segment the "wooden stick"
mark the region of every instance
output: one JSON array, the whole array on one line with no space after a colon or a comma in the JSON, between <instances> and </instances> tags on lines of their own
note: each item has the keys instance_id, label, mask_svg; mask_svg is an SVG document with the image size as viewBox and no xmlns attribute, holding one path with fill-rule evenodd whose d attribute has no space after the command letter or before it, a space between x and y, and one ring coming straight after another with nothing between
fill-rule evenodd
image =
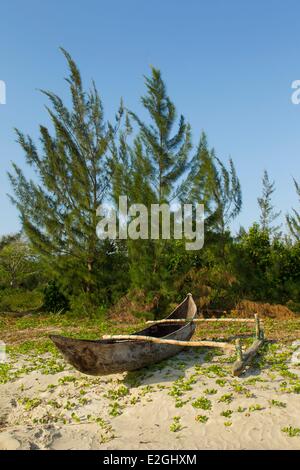
<instances>
[{"instance_id":1,"label":"wooden stick","mask_svg":"<svg viewBox=\"0 0 300 470\"><path fill-rule=\"evenodd\" d=\"M244 370L247 365L251 363L252 360L264 342L261 338L260 340L255 340L251 346L247 349L243 355L243 356L242 360L238 359L233 365L232 372L234 376L239 376Z\"/></svg>"},{"instance_id":2,"label":"wooden stick","mask_svg":"<svg viewBox=\"0 0 300 470\"><path fill-rule=\"evenodd\" d=\"M240 339L238 338L235 343L236 343L237 360L239 361L243 361L243 354L242 350L241 343Z\"/></svg>"},{"instance_id":3,"label":"wooden stick","mask_svg":"<svg viewBox=\"0 0 300 470\"><path fill-rule=\"evenodd\" d=\"M153 337L149 336L131 335L104 335L102 339L115 340L119 340L142 341L147 341L159 344L165 344L181 346L188 347L213 347L226 349L230 350L234 350L235 346L229 343L220 342L212 341L186 341L166 339Z\"/></svg>"},{"instance_id":4,"label":"wooden stick","mask_svg":"<svg viewBox=\"0 0 300 470\"><path fill-rule=\"evenodd\" d=\"M256 320L251 318L202 318L199 318L191 320L185 319L165 319L154 321L147 321L146 324L151 324L172 323L184 323L191 322L191 321L196 323L201 322L232 322L251 323L255 323Z\"/></svg>"},{"instance_id":5,"label":"wooden stick","mask_svg":"<svg viewBox=\"0 0 300 470\"><path fill-rule=\"evenodd\" d=\"M260 338L260 322L259 318L257 314L254 315L255 319L255 335L257 340L261 339Z\"/></svg>"}]
</instances>

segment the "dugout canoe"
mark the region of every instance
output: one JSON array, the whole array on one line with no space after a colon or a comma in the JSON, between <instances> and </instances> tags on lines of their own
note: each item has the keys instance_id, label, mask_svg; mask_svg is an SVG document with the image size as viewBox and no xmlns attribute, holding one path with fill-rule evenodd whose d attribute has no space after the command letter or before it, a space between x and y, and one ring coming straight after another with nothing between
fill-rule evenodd
<instances>
[{"instance_id":1,"label":"dugout canoe","mask_svg":"<svg viewBox=\"0 0 300 470\"><path fill-rule=\"evenodd\" d=\"M51 339L62 354L67 362L84 374L93 375L105 375L127 371L136 370L171 357L180 352L184 347L176 345L164 344L158 344L148 341L139 340L121 339L117 340L109 339L89 340L69 338L57 335L50 335ZM197 314L197 308L191 294L188 294L184 301L176 307L166 319L181 319L185 318L191 321L185 324L154 324L140 331L133 333L133 335L146 336L150 336L158 338L185 341L189 341L195 330L195 325L192 321Z\"/></svg>"}]
</instances>

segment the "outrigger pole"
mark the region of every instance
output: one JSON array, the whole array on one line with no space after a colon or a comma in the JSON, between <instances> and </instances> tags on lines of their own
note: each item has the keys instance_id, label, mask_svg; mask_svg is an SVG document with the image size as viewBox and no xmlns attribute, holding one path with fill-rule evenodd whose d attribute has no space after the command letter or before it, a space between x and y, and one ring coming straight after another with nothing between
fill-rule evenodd
<instances>
[{"instance_id":1,"label":"outrigger pole","mask_svg":"<svg viewBox=\"0 0 300 470\"><path fill-rule=\"evenodd\" d=\"M255 323L255 339L251 346L244 352L243 352L240 339L237 339L234 345L230 343L204 340L202 341L186 341L167 339L141 335L104 335L103 340L134 341L145 341L160 344L174 345L184 347L208 347L221 348L230 351L236 351L237 355L237 359L234 363L232 369L233 376L239 376L251 362L264 342L264 331L258 315L254 314L254 319L250 318L236 319L237 318L201 319L194 319L190 320L186 319L166 319L155 321L146 321L147 324L177 323L200 322L230 322Z\"/></svg>"},{"instance_id":2,"label":"outrigger pole","mask_svg":"<svg viewBox=\"0 0 300 470\"><path fill-rule=\"evenodd\" d=\"M186 319L169 319L155 320L157 321L151 320L147 321L146 324L151 324L170 323L187 323L191 322L195 323L208 322L227 322L248 323L255 323L257 319L249 318L197 318L192 320Z\"/></svg>"},{"instance_id":3,"label":"outrigger pole","mask_svg":"<svg viewBox=\"0 0 300 470\"><path fill-rule=\"evenodd\" d=\"M146 341L159 344L164 344L181 346L188 347L212 347L226 349L231 350L235 350L235 346L229 343L213 341L186 341L166 339L158 338L149 336L135 335L104 335L101 339L108 340L120 340L120 341L124 340L137 341Z\"/></svg>"},{"instance_id":4,"label":"outrigger pole","mask_svg":"<svg viewBox=\"0 0 300 470\"><path fill-rule=\"evenodd\" d=\"M237 359L232 368L232 372L234 376L239 376L245 369L247 365L249 365L258 352L260 347L263 345L265 339L264 336L264 331L261 326L260 321L257 314L255 314L255 339L251 346L243 353L241 345L240 339L236 339L236 345Z\"/></svg>"}]
</instances>

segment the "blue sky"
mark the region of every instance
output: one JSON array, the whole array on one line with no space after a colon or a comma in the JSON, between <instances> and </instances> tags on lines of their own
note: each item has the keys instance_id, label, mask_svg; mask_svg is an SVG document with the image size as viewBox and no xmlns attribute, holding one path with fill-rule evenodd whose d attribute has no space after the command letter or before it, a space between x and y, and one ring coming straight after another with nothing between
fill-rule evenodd
<instances>
[{"instance_id":1,"label":"blue sky","mask_svg":"<svg viewBox=\"0 0 300 470\"><path fill-rule=\"evenodd\" d=\"M102 96L108 118L112 118L122 95L127 106L136 111L141 109L139 98L143 92L143 75L148 73L150 64L160 68L167 83L169 93L176 105L179 112L184 114L192 126L195 144L202 130L206 131L210 145L215 147L217 155L223 159L231 156L235 162L243 189L243 210L234 224L235 229L241 224L247 226L258 218L257 198L260 194L262 172L266 168L278 187L273 201L284 214L293 207L297 207L297 200L292 182L292 175L300 182L300 107L291 103L291 82L300 78L300 3L295 0L280 1L276 0L253 1L229 0L150 0L116 0L111 2L100 0L50 0L42 2L38 0L3 0L0 7L1 24L0 31L0 79L7 83L7 104L0 106L0 234L16 231L19 227L17 211L10 203L6 195L10 190L6 173L14 160L24 169L24 155L15 140L13 128L16 127L38 139L38 125L49 123L44 107L46 100L38 91L39 87L50 89L65 97L68 92L63 78L67 73L65 61L58 49L60 45L68 50L79 65L86 86L94 79Z\"/></svg>"}]
</instances>

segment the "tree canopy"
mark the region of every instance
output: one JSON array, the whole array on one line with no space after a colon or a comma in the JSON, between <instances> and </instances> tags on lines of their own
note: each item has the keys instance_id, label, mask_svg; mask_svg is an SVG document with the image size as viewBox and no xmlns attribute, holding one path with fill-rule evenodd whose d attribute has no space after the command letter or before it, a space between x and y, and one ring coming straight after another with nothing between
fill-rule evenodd
<instances>
[{"instance_id":1,"label":"tree canopy","mask_svg":"<svg viewBox=\"0 0 300 470\"><path fill-rule=\"evenodd\" d=\"M106 121L101 97L94 83L86 90L78 67L68 52L62 49L67 62L69 72L66 79L71 103L51 91L41 90L48 101L47 112L51 120L51 127L40 126L38 144L30 136L17 129L17 139L23 151L27 165L34 170L36 177L28 179L24 171L15 162L9 176L13 192L10 197L20 213L23 235L4 236L0 241L0 298L5 289L36 289L43 293L50 308L59 311L63 306L80 312L95 311L112 305L123 297L135 292L144 292L145 298L155 300L158 315L174 300L178 300L188 291L197 292L202 304L214 306L232 306L241 298L260 300L292 302L296 309L300 301L300 214L295 208L286 218L291 237L284 236L275 224L280 212L275 209L272 199L276 184L269 179L268 171L264 171L262 193L258 200L261 218L235 236L230 226L242 209L242 194L241 185L233 159L218 156L214 148L210 148L205 132L192 137L192 129L183 114L179 114L159 70L153 67L145 78L145 92L141 98L141 112L130 110L121 102L113 123ZM205 204L205 241L203 249L189 252L185 249L184 239L141 238L135 239L98 239L96 231L98 220L97 209L101 203L108 203L117 210L120 196L127 196L129 204L143 204L149 209L152 204L169 204L171 221L175 216L172 204ZM132 213L118 224L128 224L134 217ZM300 199L300 187L294 179L296 192ZM159 215L159 230L162 231L162 216Z\"/></svg>"}]
</instances>

